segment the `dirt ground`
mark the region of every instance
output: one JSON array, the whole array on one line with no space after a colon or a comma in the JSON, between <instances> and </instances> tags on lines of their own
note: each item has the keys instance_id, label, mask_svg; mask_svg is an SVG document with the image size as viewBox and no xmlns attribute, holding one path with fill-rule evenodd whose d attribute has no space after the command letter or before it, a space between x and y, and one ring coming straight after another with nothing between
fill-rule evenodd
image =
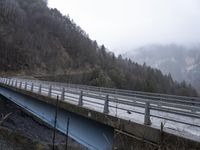
<instances>
[{"instance_id":1,"label":"dirt ground","mask_svg":"<svg viewBox=\"0 0 200 150\"><path fill-rule=\"evenodd\" d=\"M31 140L31 141L39 143L45 145L52 146L53 129L50 128L44 125L37 122L31 117L29 116L19 109L19 107L10 102L4 98L2 97L0 97L0 115L5 115L9 113L12 113L3 123L1 127L5 128L12 132L19 134L24 137ZM66 136L59 132L56 132L56 135L55 144L60 147L65 147L66 140ZM68 145L70 148L71 149L86 149L78 143L77 142L70 138L68 138ZM62 149L64 148L59 148ZM1 116L0 118L1 120ZM1 136L1 132L0 134Z\"/></svg>"}]
</instances>

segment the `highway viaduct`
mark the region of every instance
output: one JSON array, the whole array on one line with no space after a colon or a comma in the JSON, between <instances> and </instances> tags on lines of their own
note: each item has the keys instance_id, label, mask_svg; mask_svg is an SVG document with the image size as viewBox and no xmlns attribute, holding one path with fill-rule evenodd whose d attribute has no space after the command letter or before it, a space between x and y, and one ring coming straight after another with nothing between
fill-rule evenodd
<instances>
[{"instance_id":1,"label":"highway viaduct","mask_svg":"<svg viewBox=\"0 0 200 150\"><path fill-rule=\"evenodd\" d=\"M113 149L156 149L160 149L166 145L177 146L177 142L184 143L182 147L186 149L189 148L200 149L200 100L199 98L174 96L170 95L154 94L142 92L126 91L114 89L93 87L89 86L66 84L34 80L30 80L14 78L0 78L0 95L6 98L19 106L27 113L33 116L39 121L49 126L53 127L55 120L55 107L58 96L58 109L59 107L56 129L65 134L66 130L67 118L70 118L69 132L69 136L77 141L89 149L98 149L102 150ZM175 128L185 126L189 128L188 132L182 131L181 134L172 127L172 124L175 124ZM181 116L187 119L177 119ZM161 116L160 112L167 113ZM190 134L197 131L197 134ZM193 120L192 123L189 119Z\"/></svg>"}]
</instances>

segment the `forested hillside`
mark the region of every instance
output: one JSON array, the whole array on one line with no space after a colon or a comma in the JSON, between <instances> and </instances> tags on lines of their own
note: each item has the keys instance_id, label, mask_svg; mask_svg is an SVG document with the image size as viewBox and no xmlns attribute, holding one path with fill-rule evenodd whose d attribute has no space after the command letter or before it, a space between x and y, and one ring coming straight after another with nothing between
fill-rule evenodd
<instances>
[{"instance_id":1,"label":"forested hillside","mask_svg":"<svg viewBox=\"0 0 200 150\"><path fill-rule=\"evenodd\" d=\"M171 45L150 45L139 48L128 52L123 55L123 56L131 59L140 64L144 64L144 62L151 67L159 69L165 74L171 73L173 79L179 82L183 81L184 79L187 83L191 83L193 87L195 87L198 93L199 92L200 94L200 47L199 45L192 47L188 48L186 47L173 44L169 44Z\"/></svg>"},{"instance_id":2,"label":"forested hillside","mask_svg":"<svg viewBox=\"0 0 200 150\"><path fill-rule=\"evenodd\" d=\"M72 21L69 16L63 16L57 9L49 9L47 6L47 2L42 0L0 0L0 68L1 74L14 75L51 75L53 76L74 74L76 76L84 74L88 76L83 78L78 83L101 86L114 87L126 89L139 90L153 92L172 93L172 94L196 96L196 92L191 86L187 85L183 82L179 84L173 81L170 75L164 76L159 70L151 68L145 65L139 65L127 59L124 59L120 56L116 57L113 53L109 52L103 45L99 46L96 41L92 41L84 31Z\"/></svg>"}]
</instances>

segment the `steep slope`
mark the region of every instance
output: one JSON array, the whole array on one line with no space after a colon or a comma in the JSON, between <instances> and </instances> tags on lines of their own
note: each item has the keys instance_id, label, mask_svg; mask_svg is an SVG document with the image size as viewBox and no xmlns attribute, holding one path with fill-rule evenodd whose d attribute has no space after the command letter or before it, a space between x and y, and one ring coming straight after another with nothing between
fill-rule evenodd
<instances>
[{"instance_id":1,"label":"steep slope","mask_svg":"<svg viewBox=\"0 0 200 150\"><path fill-rule=\"evenodd\" d=\"M151 67L159 69L165 74L171 74L173 79L179 82L183 81L184 80L188 82L186 83L191 83L200 93L200 86L199 88L200 82L200 47L196 47L189 49L183 48L185 47L178 46L174 44L170 44L172 45L163 45L165 46L159 45L152 45L140 48L129 52L123 55L124 57L128 57L137 62L140 64L146 63L146 64L151 66Z\"/></svg>"},{"instance_id":2,"label":"steep slope","mask_svg":"<svg viewBox=\"0 0 200 150\"><path fill-rule=\"evenodd\" d=\"M112 87L153 92L172 93L172 94L196 96L196 92L192 87L185 84L186 83L179 84L173 81L170 76L162 75L161 71L149 67L144 65L142 66L127 59L122 59L122 56L117 57L103 46L99 46L96 41L90 40L89 36L67 16L63 16L57 9L48 9L46 1L41 0L0 0L0 70L0 74L13 75L49 75L58 77L58 75L67 76L69 75L80 79L78 83L82 83L92 85ZM69 80L72 82L77 81L76 80Z\"/></svg>"}]
</instances>

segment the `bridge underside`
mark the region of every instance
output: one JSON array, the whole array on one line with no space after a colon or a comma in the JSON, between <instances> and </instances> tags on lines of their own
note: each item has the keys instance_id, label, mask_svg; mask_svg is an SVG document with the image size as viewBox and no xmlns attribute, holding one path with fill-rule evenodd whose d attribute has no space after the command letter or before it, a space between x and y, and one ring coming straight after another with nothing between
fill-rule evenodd
<instances>
[{"instance_id":1,"label":"bridge underside","mask_svg":"<svg viewBox=\"0 0 200 150\"><path fill-rule=\"evenodd\" d=\"M57 124L56 128L63 133L66 134L68 117L70 118L69 129L69 136L78 142L90 149L112 149L113 143L114 133L114 129L110 127L89 119L63 109L59 108L58 113ZM55 116L55 110L56 110L55 106L39 101L38 100L28 96L26 96L17 92L12 91L5 88L0 87L0 94L6 98L10 100L19 106L26 111L30 113L47 124L52 127L54 126Z\"/></svg>"}]
</instances>

